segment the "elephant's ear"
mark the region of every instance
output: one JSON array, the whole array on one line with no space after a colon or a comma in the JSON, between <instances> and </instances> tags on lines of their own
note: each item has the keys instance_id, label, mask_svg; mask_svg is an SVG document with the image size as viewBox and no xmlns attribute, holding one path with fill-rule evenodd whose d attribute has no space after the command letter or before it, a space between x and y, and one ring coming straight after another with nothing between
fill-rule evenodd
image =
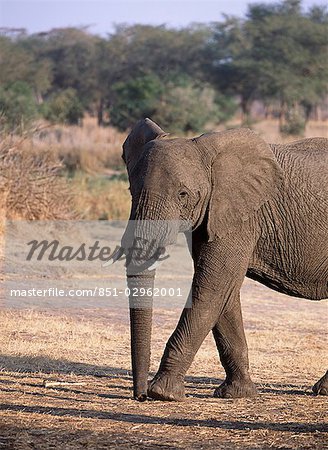
<instances>
[{"instance_id":1,"label":"elephant's ear","mask_svg":"<svg viewBox=\"0 0 328 450\"><path fill-rule=\"evenodd\" d=\"M278 164L269 145L254 132L248 129L237 129L203 136L199 139L204 141L203 145L211 147L212 161L212 187L208 210L208 232L209 240L213 240L215 236L223 237L230 231L235 230L251 217L275 192L282 180L282 169Z\"/></svg>"},{"instance_id":2,"label":"elephant's ear","mask_svg":"<svg viewBox=\"0 0 328 450\"><path fill-rule=\"evenodd\" d=\"M144 145L152 140L157 138L166 136L167 134L154 122L147 118L139 121L133 128L127 138L123 144L123 153L122 157L126 164L129 173L131 172L142 154Z\"/></svg>"}]
</instances>

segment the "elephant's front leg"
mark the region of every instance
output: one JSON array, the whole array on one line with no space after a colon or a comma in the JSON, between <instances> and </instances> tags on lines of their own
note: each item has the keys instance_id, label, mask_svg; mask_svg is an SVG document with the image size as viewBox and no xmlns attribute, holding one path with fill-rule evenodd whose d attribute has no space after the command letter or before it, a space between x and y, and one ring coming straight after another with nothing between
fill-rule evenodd
<instances>
[{"instance_id":1,"label":"elephant's front leg","mask_svg":"<svg viewBox=\"0 0 328 450\"><path fill-rule=\"evenodd\" d=\"M215 293L212 291L204 291L203 289L193 288L193 298L191 308L184 309L176 329L166 345L165 351L158 371L156 375L149 385L148 392L149 397L161 400L176 401L181 401L185 399L184 388L184 377L193 360L195 355L206 336L213 327L217 319L217 314L213 312L213 303L215 299Z\"/></svg>"},{"instance_id":2,"label":"elephant's front leg","mask_svg":"<svg viewBox=\"0 0 328 450\"><path fill-rule=\"evenodd\" d=\"M227 239L204 243L199 249L192 289L192 300L191 307L184 309L178 324L167 344L161 362L159 370L149 387L148 395L153 398L164 400L184 400L184 386L183 382L185 375L191 364L197 351L207 335L215 326L223 314L231 309L237 298L247 270L248 264L253 248L251 239L235 240Z\"/></svg>"},{"instance_id":3,"label":"elephant's front leg","mask_svg":"<svg viewBox=\"0 0 328 450\"><path fill-rule=\"evenodd\" d=\"M232 303L231 308L222 314L212 330L217 346L221 361L226 373L226 380L214 391L214 396L224 398L250 397L255 396L257 392L254 384L250 378L249 373L248 350L244 331L239 294Z\"/></svg>"}]
</instances>

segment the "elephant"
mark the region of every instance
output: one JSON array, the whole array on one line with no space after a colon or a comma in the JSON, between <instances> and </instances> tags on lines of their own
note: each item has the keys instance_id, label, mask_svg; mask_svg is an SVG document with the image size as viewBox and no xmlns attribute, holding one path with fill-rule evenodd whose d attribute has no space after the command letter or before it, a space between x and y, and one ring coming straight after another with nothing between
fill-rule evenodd
<instances>
[{"instance_id":1,"label":"elephant","mask_svg":"<svg viewBox=\"0 0 328 450\"><path fill-rule=\"evenodd\" d=\"M215 389L214 396L222 398L253 397L257 390L249 375L248 349L244 331L240 299L240 288L246 276L284 294L312 300L327 299L328 293L328 139L319 137L304 139L285 144L269 144L255 132L246 128L232 129L220 132L211 132L192 138L171 137L149 118L138 121L123 144L123 159L127 167L132 201L130 221L189 221L192 226L192 255L194 270L191 291L192 305L183 309L177 326L167 343L157 373L152 381L148 382L152 320L152 289L147 291L147 307L140 306L130 297L131 350L134 398L142 402L148 398L166 401L180 401L185 400L184 377L205 337L212 331L221 363L226 373L225 381ZM127 285L153 288L156 269L127 272ZM186 231L178 227L169 233L152 233L158 245L164 247L174 242L178 233ZM315 394L328 395L328 372L312 387ZM126 237L126 231L122 239L123 248Z\"/></svg>"}]
</instances>

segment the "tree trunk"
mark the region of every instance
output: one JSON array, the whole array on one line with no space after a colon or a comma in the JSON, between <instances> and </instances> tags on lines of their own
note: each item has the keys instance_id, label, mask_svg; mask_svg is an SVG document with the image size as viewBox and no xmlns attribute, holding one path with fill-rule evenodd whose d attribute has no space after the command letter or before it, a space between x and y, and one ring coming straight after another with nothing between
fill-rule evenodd
<instances>
[{"instance_id":1,"label":"tree trunk","mask_svg":"<svg viewBox=\"0 0 328 450\"><path fill-rule=\"evenodd\" d=\"M98 122L98 126L102 126L104 125L103 114L104 104L103 99L100 99L100 101L98 107L97 116Z\"/></svg>"},{"instance_id":2,"label":"tree trunk","mask_svg":"<svg viewBox=\"0 0 328 450\"><path fill-rule=\"evenodd\" d=\"M286 122L287 105L285 101L283 100L282 99L280 103L279 120L279 130L281 131L283 128Z\"/></svg>"},{"instance_id":3,"label":"tree trunk","mask_svg":"<svg viewBox=\"0 0 328 450\"><path fill-rule=\"evenodd\" d=\"M243 123L247 124L249 122L250 116L250 102L248 98L244 97L241 98L241 102L240 104L242 112L242 116L241 118Z\"/></svg>"}]
</instances>

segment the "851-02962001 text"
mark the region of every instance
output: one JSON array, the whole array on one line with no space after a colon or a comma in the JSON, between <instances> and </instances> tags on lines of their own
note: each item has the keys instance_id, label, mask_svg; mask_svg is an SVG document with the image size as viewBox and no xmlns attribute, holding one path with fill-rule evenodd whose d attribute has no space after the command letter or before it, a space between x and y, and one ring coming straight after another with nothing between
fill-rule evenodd
<instances>
[{"instance_id":1,"label":"851-02962001 text","mask_svg":"<svg viewBox=\"0 0 328 450\"><path fill-rule=\"evenodd\" d=\"M181 297L183 296L181 288L172 288L161 287L148 288L136 287L120 289L113 287L96 287L88 289L65 289L54 287L43 289L32 288L28 289L10 289L9 293L11 297L117 297L121 296L132 297L151 297L149 296L158 297Z\"/></svg>"}]
</instances>

